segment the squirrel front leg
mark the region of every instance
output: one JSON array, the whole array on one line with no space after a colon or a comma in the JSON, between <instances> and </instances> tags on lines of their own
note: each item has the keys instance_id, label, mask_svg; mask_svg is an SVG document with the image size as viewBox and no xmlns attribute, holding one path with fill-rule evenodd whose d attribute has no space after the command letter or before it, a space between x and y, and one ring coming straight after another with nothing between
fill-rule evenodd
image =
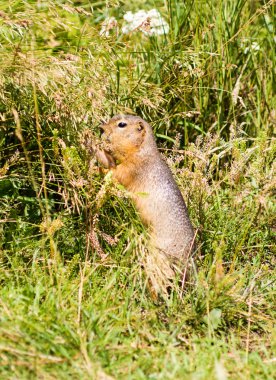
<instances>
[{"instance_id":1,"label":"squirrel front leg","mask_svg":"<svg viewBox=\"0 0 276 380\"><path fill-rule=\"evenodd\" d=\"M100 150L99 148L95 147L94 149L96 157L99 163L103 165L104 167L108 169L115 168L116 166L116 164L114 158L108 153L104 150Z\"/></svg>"},{"instance_id":2,"label":"squirrel front leg","mask_svg":"<svg viewBox=\"0 0 276 380\"><path fill-rule=\"evenodd\" d=\"M97 160L104 168L108 169L115 168L116 164L114 159L104 148L104 146L102 150L99 146L103 145L99 142L97 140L92 134L92 132L87 130L83 133L82 137L81 142L83 146L91 156L95 156Z\"/></svg>"}]
</instances>

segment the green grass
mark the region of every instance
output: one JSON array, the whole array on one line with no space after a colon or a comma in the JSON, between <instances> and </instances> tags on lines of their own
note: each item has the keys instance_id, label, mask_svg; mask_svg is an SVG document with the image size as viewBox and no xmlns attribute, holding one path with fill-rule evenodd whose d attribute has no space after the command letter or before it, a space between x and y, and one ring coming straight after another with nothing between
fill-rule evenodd
<instances>
[{"instance_id":1,"label":"green grass","mask_svg":"<svg viewBox=\"0 0 276 380\"><path fill-rule=\"evenodd\" d=\"M273 379L276 373L275 284L275 151L275 38L273 1L176 1L122 2L54 1L44 2L11 0L0 4L0 280L0 379L69 379ZM153 126L160 149L172 170L189 208L190 215L197 232L197 274L181 298L176 290L165 300L153 300L150 296L142 263L145 250L146 233L125 191L99 172L96 162L85 149L83 143L85 133L97 141L101 121L119 112L139 114ZM148 37L139 32L127 36L120 33L124 12L155 7L171 26L169 35ZM111 31L109 38L99 37L101 23L109 16L117 17L120 32Z\"/></svg>"}]
</instances>

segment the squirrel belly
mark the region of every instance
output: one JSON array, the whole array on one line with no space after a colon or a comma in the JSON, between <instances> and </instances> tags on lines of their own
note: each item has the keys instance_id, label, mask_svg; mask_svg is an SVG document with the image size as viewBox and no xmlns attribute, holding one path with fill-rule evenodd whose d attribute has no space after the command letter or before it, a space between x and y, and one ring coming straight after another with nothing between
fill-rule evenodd
<instances>
[{"instance_id":1,"label":"squirrel belly","mask_svg":"<svg viewBox=\"0 0 276 380\"><path fill-rule=\"evenodd\" d=\"M136 179L130 185L125 187L132 193L132 198L144 224L149 225L152 245L168 255L180 259L185 259L191 250L191 246L194 236L194 231L188 215L187 209L180 191L176 184L170 171L160 155L158 158L155 157L153 165L149 159L144 165L140 165L139 171L136 175Z\"/></svg>"}]
</instances>

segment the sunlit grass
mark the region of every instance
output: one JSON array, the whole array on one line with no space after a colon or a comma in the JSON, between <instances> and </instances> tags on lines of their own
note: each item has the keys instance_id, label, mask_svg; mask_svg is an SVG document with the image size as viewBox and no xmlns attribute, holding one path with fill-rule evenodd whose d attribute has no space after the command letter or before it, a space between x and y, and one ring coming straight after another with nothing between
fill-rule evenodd
<instances>
[{"instance_id":1,"label":"sunlit grass","mask_svg":"<svg viewBox=\"0 0 276 380\"><path fill-rule=\"evenodd\" d=\"M273 91L273 70L275 66L275 36L273 30L274 9L271 2L248 1L124 2L44 2L11 0L0 4L0 254L0 374L0 378L87 379L272 379L275 372L275 256L273 235L275 231L275 203L273 197L275 186L275 95ZM100 172L94 158L84 149L83 136L89 130L92 139L98 140L100 122L119 112L138 114L152 124L160 149L172 170L189 208L192 221L198 232L197 274L180 299L178 292L172 292L168 300L152 300L143 267L143 256L146 245L146 233L125 191ZM150 37L139 31L124 36L121 31L124 12L157 8L171 27L167 35ZM104 19L113 16L118 20L118 30L111 30L108 39L99 35Z\"/></svg>"}]
</instances>

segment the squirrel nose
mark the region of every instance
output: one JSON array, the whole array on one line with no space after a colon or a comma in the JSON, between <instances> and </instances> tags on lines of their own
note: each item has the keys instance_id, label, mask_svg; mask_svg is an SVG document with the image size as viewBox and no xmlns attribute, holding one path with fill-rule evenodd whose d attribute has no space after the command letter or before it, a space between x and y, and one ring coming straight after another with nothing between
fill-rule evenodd
<instances>
[{"instance_id":1,"label":"squirrel nose","mask_svg":"<svg viewBox=\"0 0 276 380\"><path fill-rule=\"evenodd\" d=\"M112 142L110 140L110 134L106 134L108 133L103 129L101 131L101 139L106 142L108 143Z\"/></svg>"}]
</instances>

